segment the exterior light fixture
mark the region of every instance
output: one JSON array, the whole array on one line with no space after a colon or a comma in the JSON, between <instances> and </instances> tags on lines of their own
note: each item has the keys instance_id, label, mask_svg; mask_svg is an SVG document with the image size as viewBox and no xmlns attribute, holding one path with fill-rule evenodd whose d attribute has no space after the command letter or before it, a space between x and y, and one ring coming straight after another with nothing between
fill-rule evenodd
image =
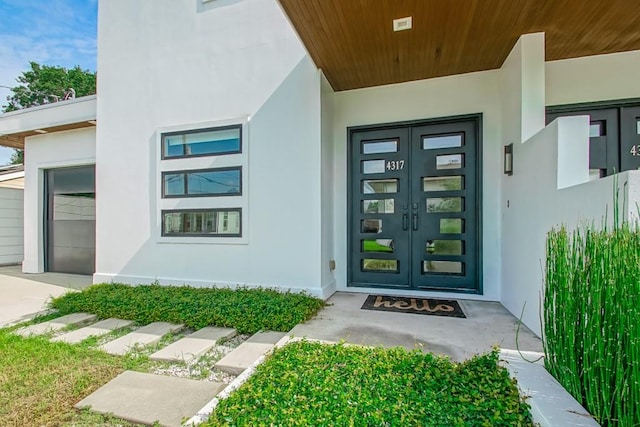
<instances>
[{"instance_id":1,"label":"exterior light fixture","mask_svg":"<svg viewBox=\"0 0 640 427\"><path fill-rule=\"evenodd\" d=\"M44 134L48 133L48 131L40 129L36 129L33 131L39 134Z\"/></svg>"},{"instance_id":2,"label":"exterior light fixture","mask_svg":"<svg viewBox=\"0 0 640 427\"><path fill-rule=\"evenodd\" d=\"M513 175L513 143L504 146L503 163L504 174L509 176Z\"/></svg>"}]
</instances>

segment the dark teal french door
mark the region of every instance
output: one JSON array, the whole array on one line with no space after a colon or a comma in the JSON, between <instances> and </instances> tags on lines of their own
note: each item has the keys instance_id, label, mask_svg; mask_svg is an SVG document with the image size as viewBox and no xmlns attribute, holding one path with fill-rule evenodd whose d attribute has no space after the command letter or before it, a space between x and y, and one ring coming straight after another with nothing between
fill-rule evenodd
<instances>
[{"instance_id":1,"label":"dark teal french door","mask_svg":"<svg viewBox=\"0 0 640 427\"><path fill-rule=\"evenodd\" d=\"M350 130L349 247L349 285L353 286L474 292L480 292L479 268L480 242L479 234L480 206L478 174L479 170L479 118L374 129Z\"/></svg>"}]
</instances>

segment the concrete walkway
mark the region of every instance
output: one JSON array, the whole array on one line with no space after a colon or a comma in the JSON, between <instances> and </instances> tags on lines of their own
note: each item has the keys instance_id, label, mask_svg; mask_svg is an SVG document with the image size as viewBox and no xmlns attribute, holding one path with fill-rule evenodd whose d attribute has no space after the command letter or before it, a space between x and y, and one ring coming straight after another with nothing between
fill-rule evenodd
<instances>
[{"instance_id":1,"label":"concrete walkway","mask_svg":"<svg viewBox=\"0 0 640 427\"><path fill-rule=\"evenodd\" d=\"M41 312L47 308L47 304L51 298L60 296L71 290L64 287L43 283L36 281L4 274L8 267L3 267L0 271L0 327L8 326L31 318L37 313Z\"/></svg>"},{"instance_id":2,"label":"concrete walkway","mask_svg":"<svg viewBox=\"0 0 640 427\"><path fill-rule=\"evenodd\" d=\"M178 427L182 425L182 420L187 419L194 414L224 388L225 384L180 378L170 377L130 371L125 371L106 385L76 404L77 408L89 407L93 410L102 413L109 413L131 422L151 425L156 422L162 426L173 427Z\"/></svg>"},{"instance_id":3,"label":"concrete walkway","mask_svg":"<svg viewBox=\"0 0 640 427\"><path fill-rule=\"evenodd\" d=\"M166 322L154 322L112 341L103 344L100 348L110 354L115 355L124 355L134 349L149 346L160 342L163 336L176 333L183 329L184 325L173 324Z\"/></svg>"},{"instance_id":4,"label":"concrete walkway","mask_svg":"<svg viewBox=\"0 0 640 427\"><path fill-rule=\"evenodd\" d=\"M205 327L165 347L151 355L150 359L155 361L178 362L190 363L215 346L221 340L226 340L234 337L237 333L236 329L229 328Z\"/></svg>"},{"instance_id":5,"label":"concrete walkway","mask_svg":"<svg viewBox=\"0 0 640 427\"><path fill-rule=\"evenodd\" d=\"M258 360L262 356L268 352L282 339L287 335L285 333L267 331L263 332L259 332L255 334L215 364L215 368L233 375L240 375L246 369Z\"/></svg>"},{"instance_id":6,"label":"concrete walkway","mask_svg":"<svg viewBox=\"0 0 640 427\"><path fill-rule=\"evenodd\" d=\"M13 333L26 337L34 335L41 335L59 331L69 327L82 326L93 322L97 319L96 315L85 313L75 313L53 319L53 320L35 324L20 328Z\"/></svg>"},{"instance_id":7,"label":"concrete walkway","mask_svg":"<svg viewBox=\"0 0 640 427\"><path fill-rule=\"evenodd\" d=\"M23 273L21 266L16 265L14 266L4 266L0 267L0 275L13 277L28 280L32 282L37 282L49 285L52 285L79 290L85 289L92 284L92 276L88 275L84 275L60 273L54 273L50 272L33 274L29 273Z\"/></svg>"},{"instance_id":8,"label":"concrete walkway","mask_svg":"<svg viewBox=\"0 0 640 427\"><path fill-rule=\"evenodd\" d=\"M334 342L344 340L349 343L385 347L401 346L409 349L420 348L424 351L450 356L454 361L462 361L478 353L490 351L494 345L509 349L516 349L515 339L518 320L499 303L458 299L467 318L459 318L403 313L364 310L360 309L368 295L362 294L337 292L326 302L330 304L313 319L294 328L288 335ZM520 328L518 342L520 350L542 351L542 341L523 324Z\"/></svg>"},{"instance_id":9,"label":"concrete walkway","mask_svg":"<svg viewBox=\"0 0 640 427\"><path fill-rule=\"evenodd\" d=\"M89 326L74 330L65 334L56 337L51 340L54 342L64 342L72 344L79 343L90 337L99 337L130 326L135 323L132 321L114 318L111 318L100 321Z\"/></svg>"}]
</instances>

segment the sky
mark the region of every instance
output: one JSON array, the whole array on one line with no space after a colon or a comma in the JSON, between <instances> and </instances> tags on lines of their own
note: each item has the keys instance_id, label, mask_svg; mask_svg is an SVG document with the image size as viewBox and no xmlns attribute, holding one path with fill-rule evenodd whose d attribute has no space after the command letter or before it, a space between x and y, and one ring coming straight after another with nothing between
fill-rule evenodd
<instances>
[{"instance_id":1,"label":"sky","mask_svg":"<svg viewBox=\"0 0 640 427\"><path fill-rule=\"evenodd\" d=\"M16 87L16 79L24 71L29 70L29 61L35 61L42 65L59 66L71 68L77 65L84 69L96 71L97 7L98 0L0 0L0 86ZM0 146L0 165L7 164L13 150ZM7 105L6 97L11 93L8 89L0 87L0 105Z\"/></svg>"}]
</instances>

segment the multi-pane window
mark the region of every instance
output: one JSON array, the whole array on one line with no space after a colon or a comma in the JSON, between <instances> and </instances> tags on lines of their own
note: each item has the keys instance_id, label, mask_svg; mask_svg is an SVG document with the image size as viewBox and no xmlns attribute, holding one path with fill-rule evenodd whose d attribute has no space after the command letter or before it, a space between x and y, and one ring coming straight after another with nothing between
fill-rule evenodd
<instances>
[{"instance_id":1,"label":"multi-pane window","mask_svg":"<svg viewBox=\"0 0 640 427\"><path fill-rule=\"evenodd\" d=\"M241 236L241 208L231 208L229 209L201 209L167 210L162 212L162 236L222 236L237 237Z\"/></svg>"},{"instance_id":2,"label":"multi-pane window","mask_svg":"<svg viewBox=\"0 0 640 427\"><path fill-rule=\"evenodd\" d=\"M161 237L242 237L242 208L246 206L243 196L243 166L246 167L246 155L242 154L242 124L222 127L166 132L160 135L161 154L160 158L161 216ZM202 169L214 164L213 160L201 159L208 156L216 156L215 165L224 167Z\"/></svg>"}]
</instances>

